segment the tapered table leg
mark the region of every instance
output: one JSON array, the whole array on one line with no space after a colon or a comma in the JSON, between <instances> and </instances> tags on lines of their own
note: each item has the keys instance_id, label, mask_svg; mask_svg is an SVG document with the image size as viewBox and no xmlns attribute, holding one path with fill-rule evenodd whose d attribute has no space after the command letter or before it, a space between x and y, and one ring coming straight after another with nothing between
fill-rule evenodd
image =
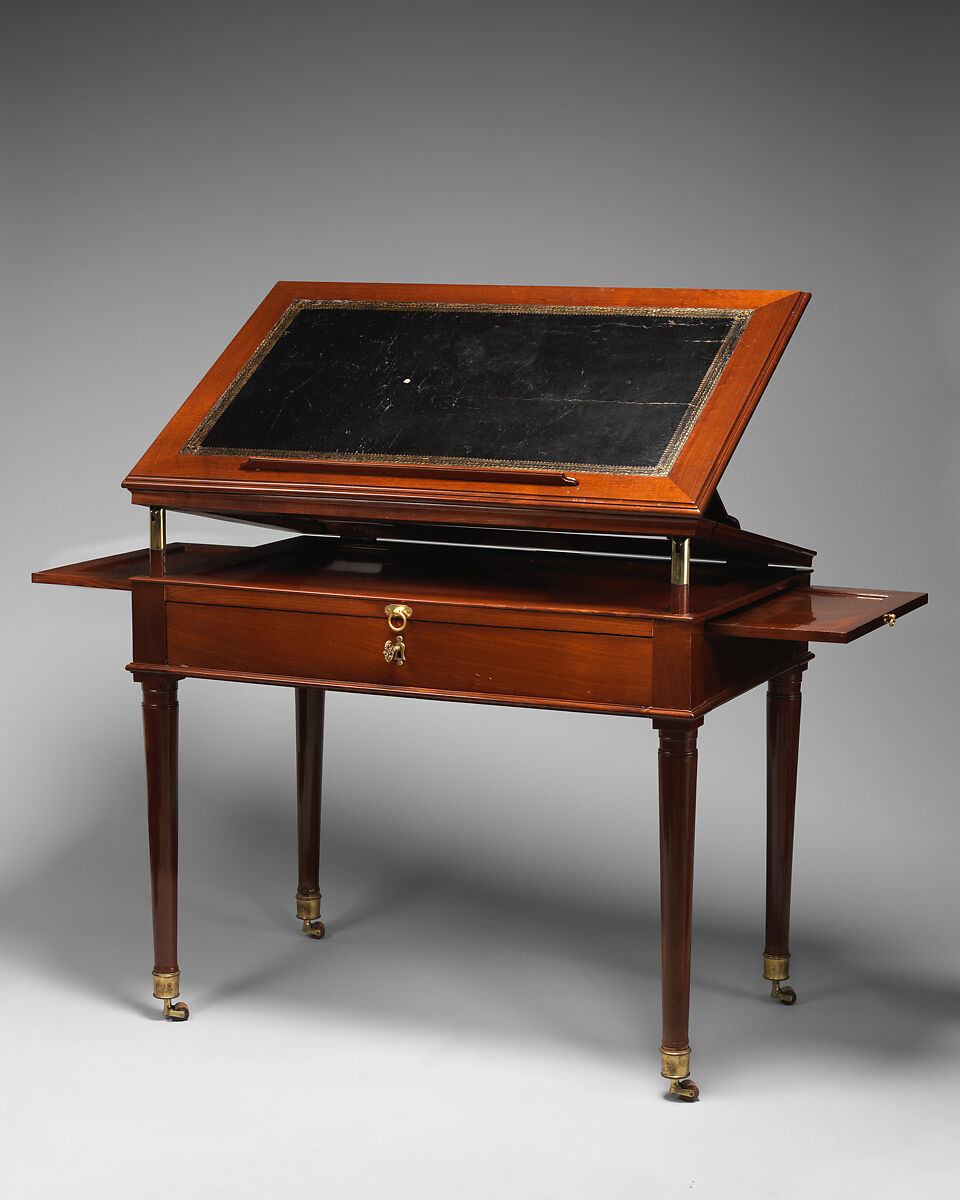
<instances>
[{"instance_id":1,"label":"tapered table leg","mask_svg":"<svg viewBox=\"0 0 960 1200\"><path fill-rule=\"evenodd\" d=\"M297 916L303 923L302 930L314 938L323 938L326 929L320 919L319 862L324 708L325 694L322 689L301 687L296 689L297 793L298 833L298 863Z\"/></svg>"},{"instance_id":2,"label":"tapered table leg","mask_svg":"<svg viewBox=\"0 0 960 1200\"><path fill-rule=\"evenodd\" d=\"M661 1047L661 1074L670 1080L670 1093L686 1100L696 1100L700 1092L689 1076L690 1051L689 1036L690 963L697 756L697 733L703 719L677 720L654 720L660 739L659 762L662 998L663 1008L663 1035Z\"/></svg>"},{"instance_id":3,"label":"tapered table leg","mask_svg":"<svg viewBox=\"0 0 960 1200\"><path fill-rule=\"evenodd\" d=\"M163 1015L171 1019L186 1020L190 1013L185 1003L172 1003L179 994L180 971L177 958L178 856L178 679L157 675L138 677L142 685L148 808L148 825L154 948L154 996L164 1001Z\"/></svg>"},{"instance_id":4,"label":"tapered table leg","mask_svg":"<svg viewBox=\"0 0 960 1200\"><path fill-rule=\"evenodd\" d=\"M806 663L769 681L767 694L767 837L766 860L766 920L763 976L772 983L771 997L789 1005L796 1001L794 988L781 986L789 976L789 933L795 810L801 705L801 676Z\"/></svg>"}]
</instances>

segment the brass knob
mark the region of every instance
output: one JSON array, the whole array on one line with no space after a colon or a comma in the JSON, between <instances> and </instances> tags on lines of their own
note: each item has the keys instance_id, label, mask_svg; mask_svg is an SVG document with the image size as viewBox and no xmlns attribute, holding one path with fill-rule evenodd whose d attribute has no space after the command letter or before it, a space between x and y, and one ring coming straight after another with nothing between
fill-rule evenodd
<instances>
[{"instance_id":1,"label":"brass knob","mask_svg":"<svg viewBox=\"0 0 960 1200\"><path fill-rule=\"evenodd\" d=\"M892 627L896 621L896 614L890 612L883 614L882 619L885 624Z\"/></svg>"},{"instance_id":2,"label":"brass knob","mask_svg":"<svg viewBox=\"0 0 960 1200\"><path fill-rule=\"evenodd\" d=\"M385 606L385 611L390 629L396 632L402 631L405 627L407 622L412 616L412 610L409 606L399 603L392 603Z\"/></svg>"}]
</instances>

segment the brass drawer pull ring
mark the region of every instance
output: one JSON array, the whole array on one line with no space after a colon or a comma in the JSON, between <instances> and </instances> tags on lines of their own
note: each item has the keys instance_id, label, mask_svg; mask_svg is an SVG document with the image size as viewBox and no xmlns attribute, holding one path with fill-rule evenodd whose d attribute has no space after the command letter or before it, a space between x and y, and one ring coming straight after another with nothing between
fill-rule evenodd
<instances>
[{"instance_id":1,"label":"brass drawer pull ring","mask_svg":"<svg viewBox=\"0 0 960 1200\"><path fill-rule=\"evenodd\" d=\"M397 603L392 603L385 606L385 611L390 629L396 632L401 632L406 626L407 622L412 616L412 610L408 605Z\"/></svg>"}]
</instances>

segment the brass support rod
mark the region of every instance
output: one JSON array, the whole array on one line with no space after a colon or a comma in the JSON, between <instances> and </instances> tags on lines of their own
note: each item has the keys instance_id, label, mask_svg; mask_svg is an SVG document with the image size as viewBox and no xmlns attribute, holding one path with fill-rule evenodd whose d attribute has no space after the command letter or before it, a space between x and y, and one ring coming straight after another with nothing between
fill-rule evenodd
<instances>
[{"instance_id":1,"label":"brass support rod","mask_svg":"<svg viewBox=\"0 0 960 1200\"><path fill-rule=\"evenodd\" d=\"M150 551L166 551L166 513L164 507L151 507L149 509L149 515Z\"/></svg>"},{"instance_id":2,"label":"brass support rod","mask_svg":"<svg viewBox=\"0 0 960 1200\"><path fill-rule=\"evenodd\" d=\"M151 576L159 577L164 575L166 563L166 512L164 508L150 506L149 511L149 528L150 570Z\"/></svg>"},{"instance_id":3,"label":"brass support rod","mask_svg":"<svg viewBox=\"0 0 960 1200\"><path fill-rule=\"evenodd\" d=\"M671 537L671 585L688 586L690 581L690 537L682 538Z\"/></svg>"}]
</instances>

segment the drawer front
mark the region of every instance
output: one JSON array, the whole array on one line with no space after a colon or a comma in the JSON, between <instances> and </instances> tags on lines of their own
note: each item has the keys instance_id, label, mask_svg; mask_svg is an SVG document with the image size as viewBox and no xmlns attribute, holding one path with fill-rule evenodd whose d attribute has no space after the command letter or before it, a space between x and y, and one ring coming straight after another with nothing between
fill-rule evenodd
<instances>
[{"instance_id":1,"label":"drawer front","mask_svg":"<svg viewBox=\"0 0 960 1200\"><path fill-rule=\"evenodd\" d=\"M385 619L182 603L167 603L167 661L170 666L262 677L374 686L379 688L579 702L588 705L646 706L652 702L652 638L411 621L403 631L405 663L384 659L385 642L397 643L397 634L389 630Z\"/></svg>"}]
</instances>

